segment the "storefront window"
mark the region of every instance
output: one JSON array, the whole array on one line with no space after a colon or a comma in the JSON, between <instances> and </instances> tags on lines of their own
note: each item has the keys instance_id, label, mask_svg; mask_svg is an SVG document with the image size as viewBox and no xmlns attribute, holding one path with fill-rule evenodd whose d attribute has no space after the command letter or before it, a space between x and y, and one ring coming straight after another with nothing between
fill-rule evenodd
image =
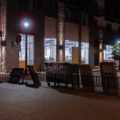
<instances>
[{"instance_id":1,"label":"storefront window","mask_svg":"<svg viewBox=\"0 0 120 120\"><path fill-rule=\"evenodd\" d=\"M72 47L78 47L78 42L77 41L65 40L65 60L68 62L72 62ZM87 64L89 63L89 43L82 42L81 45L81 59L82 63Z\"/></svg>"},{"instance_id":2,"label":"storefront window","mask_svg":"<svg viewBox=\"0 0 120 120\"><path fill-rule=\"evenodd\" d=\"M27 64L29 65L33 65L34 63L34 36L32 35L28 35L27 38L27 46L28 44L27 49L27 61L28 59ZM19 53L19 61L25 61L25 34L21 34L21 39L22 37L21 42L21 49Z\"/></svg>"},{"instance_id":3,"label":"storefront window","mask_svg":"<svg viewBox=\"0 0 120 120\"><path fill-rule=\"evenodd\" d=\"M78 42L69 40L65 40L65 61L70 62L72 62L72 47L78 47Z\"/></svg>"},{"instance_id":4,"label":"storefront window","mask_svg":"<svg viewBox=\"0 0 120 120\"><path fill-rule=\"evenodd\" d=\"M102 52L104 53L103 59L106 60L113 60L111 53L112 53L112 48L114 48L110 45L106 45L106 49Z\"/></svg>"},{"instance_id":5,"label":"storefront window","mask_svg":"<svg viewBox=\"0 0 120 120\"><path fill-rule=\"evenodd\" d=\"M44 52L45 62L52 61L52 62L56 62L56 39L54 38L45 38L44 45Z\"/></svg>"},{"instance_id":6,"label":"storefront window","mask_svg":"<svg viewBox=\"0 0 120 120\"><path fill-rule=\"evenodd\" d=\"M44 52L45 62L50 62L50 61L52 62L56 62L56 39L54 38L45 38L44 45ZM78 49L78 45L79 43L77 41L65 40L65 61L68 62L72 62L72 49L73 47L77 47ZM81 59L83 63L88 64L89 62L89 43L84 43L83 41L81 48Z\"/></svg>"},{"instance_id":7,"label":"storefront window","mask_svg":"<svg viewBox=\"0 0 120 120\"><path fill-rule=\"evenodd\" d=\"M82 42L81 45L81 62L84 64L88 64L89 62L89 43Z\"/></svg>"}]
</instances>

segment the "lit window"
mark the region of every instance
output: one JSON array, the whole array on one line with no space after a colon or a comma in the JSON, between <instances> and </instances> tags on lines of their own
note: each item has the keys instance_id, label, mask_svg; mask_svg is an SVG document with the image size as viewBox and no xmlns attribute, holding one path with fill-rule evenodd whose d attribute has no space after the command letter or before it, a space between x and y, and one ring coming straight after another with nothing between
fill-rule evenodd
<instances>
[{"instance_id":1,"label":"lit window","mask_svg":"<svg viewBox=\"0 0 120 120\"><path fill-rule=\"evenodd\" d=\"M70 62L72 62L72 47L78 47L78 42L77 41L65 40L65 61Z\"/></svg>"},{"instance_id":2,"label":"lit window","mask_svg":"<svg viewBox=\"0 0 120 120\"><path fill-rule=\"evenodd\" d=\"M81 45L81 60L83 64L88 64L89 62L89 43L82 42Z\"/></svg>"},{"instance_id":3,"label":"lit window","mask_svg":"<svg viewBox=\"0 0 120 120\"><path fill-rule=\"evenodd\" d=\"M27 46L28 44L27 49L27 64L29 65L33 65L34 63L34 36L32 35L27 35ZM25 34L21 34L21 49L19 53L19 61L25 61Z\"/></svg>"},{"instance_id":4,"label":"lit window","mask_svg":"<svg viewBox=\"0 0 120 120\"><path fill-rule=\"evenodd\" d=\"M113 46L110 45L106 45L106 49L104 51L104 60L113 60L112 55L111 56Z\"/></svg>"},{"instance_id":5,"label":"lit window","mask_svg":"<svg viewBox=\"0 0 120 120\"><path fill-rule=\"evenodd\" d=\"M44 43L44 54L45 62L51 62L49 61L53 62L56 62L56 39L54 38L45 38Z\"/></svg>"},{"instance_id":6,"label":"lit window","mask_svg":"<svg viewBox=\"0 0 120 120\"><path fill-rule=\"evenodd\" d=\"M79 43L77 41L65 40L65 60L68 62L72 62L72 49L73 47L77 47L78 49L79 44L78 46ZM82 42L81 45L81 59L82 63L87 64L89 63L89 43Z\"/></svg>"}]
</instances>

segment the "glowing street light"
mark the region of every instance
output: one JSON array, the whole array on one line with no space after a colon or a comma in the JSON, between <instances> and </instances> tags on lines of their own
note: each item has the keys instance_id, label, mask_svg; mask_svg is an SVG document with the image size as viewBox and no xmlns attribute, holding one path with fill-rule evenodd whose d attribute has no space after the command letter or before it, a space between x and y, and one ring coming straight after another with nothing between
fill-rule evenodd
<instances>
[{"instance_id":1,"label":"glowing street light","mask_svg":"<svg viewBox=\"0 0 120 120\"><path fill-rule=\"evenodd\" d=\"M118 44L120 44L120 39L119 39L115 42Z\"/></svg>"},{"instance_id":2,"label":"glowing street light","mask_svg":"<svg viewBox=\"0 0 120 120\"><path fill-rule=\"evenodd\" d=\"M24 28L29 28L29 23L28 22L24 22Z\"/></svg>"}]
</instances>

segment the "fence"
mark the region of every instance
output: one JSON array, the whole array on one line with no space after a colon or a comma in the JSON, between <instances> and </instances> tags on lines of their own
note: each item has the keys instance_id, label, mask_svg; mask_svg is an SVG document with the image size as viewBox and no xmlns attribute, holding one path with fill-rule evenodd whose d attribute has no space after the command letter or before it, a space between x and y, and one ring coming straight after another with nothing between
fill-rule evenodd
<instances>
[{"instance_id":1,"label":"fence","mask_svg":"<svg viewBox=\"0 0 120 120\"><path fill-rule=\"evenodd\" d=\"M120 81L120 77L108 76L79 76L79 85L78 85L80 89L84 90L90 92L88 91L93 92L99 92L110 95L115 95L119 96Z\"/></svg>"},{"instance_id":2,"label":"fence","mask_svg":"<svg viewBox=\"0 0 120 120\"><path fill-rule=\"evenodd\" d=\"M10 73L2 72L0 72L0 82L7 82L9 79Z\"/></svg>"},{"instance_id":3,"label":"fence","mask_svg":"<svg viewBox=\"0 0 120 120\"><path fill-rule=\"evenodd\" d=\"M0 72L0 82L8 82L10 75L10 73L2 72ZM38 75L39 75L39 79L43 81L46 79L46 72L39 72ZM32 78L28 77L29 78L25 78L29 80Z\"/></svg>"},{"instance_id":4,"label":"fence","mask_svg":"<svg viewBox=\"0 0 120 120\"><path fill-rule=\"evenodd\" d=\"M93 76L81 76L75 75L70 77L72 77L71 85L72 83L72 88L75 89L80 89L84 91L91 92L97 92L109 95L115 95L119 96L120 82L120 77L108 76L101 76L97 75ZM51 78L51 76L47 74L47 81L50 85L50 82L59 83L65 83L65 85L69 84L69 80L64 79L61 81L62 78L65 78L65 74L61 75L63 74L59 74L58 73L59 77L57 77L57 74L53 74Z\"/></svg>"},{"instance_id":5,"label":"fence","mask_svg":"<svg viewBox=\"0 0 120 120\"><path fill-rule=\"evenodd\" d=\"M98 92L109 95L113 95L120 96L120 91L119 93L120 89L119 91L120 87L120 77L108 76L98 76L100 75L92 76L79 76L81 75L78 76L73 78L73 83L77 84L78 88L84 91L91 92ZM10 73L8 73L0 72L0 82L7 82L9 79ZM46 75L44 71L44 73L40 72L42 73L39 73L39 76L41 79L42 80L46 79ZM74 78L78 79L77 80L77 82L74 82L75 79Z\"/></svg>"}]
</instances>

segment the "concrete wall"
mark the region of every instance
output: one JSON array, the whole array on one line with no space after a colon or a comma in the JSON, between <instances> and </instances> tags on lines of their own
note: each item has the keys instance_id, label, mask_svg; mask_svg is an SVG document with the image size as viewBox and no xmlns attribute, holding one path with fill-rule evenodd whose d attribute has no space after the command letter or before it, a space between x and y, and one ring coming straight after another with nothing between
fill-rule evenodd
<instances>
[{"instance_id":1,"label":"concrete wall","mask_svg":"<svg viewBox=\"0 0 120 120\"><path fill-rule=\"evenodd\" d=\"M78 24L67 22L65 22L65 40L68 40L79 41L79 28ZM55 18L47 17L46 15L45 20L45 37L48 38L56 38L56 20ZM81 35L82 39L81 37L82 42L89 42L89 28L87 26L83 26L80 28L82 29L81 32L82 32Z\"/></svg>"},{"instance_id":2,"label":"concrete wall","mask_svg":"<svg viewBox=\"0 0 120 120\"><path fill-rule=\"evenodd\" d=\"M65 27L65 40L69 40L78 41L79 39L79 29L78 31L79 27L78 29L78 24L70 23L71 22L66 22Z\"/></svg>"},{"instance_id":3,"label":"concrete wall","mask_svg":"<svg viewBox=\"0 0 120 120\"><path fill-rule=\"evenodd\" d=\"M34 44L35 42L34 51L34 63L38 71L39 70L44 68L44 28L45 30L44 25L45 25L44 20L44 13L41 11L37 11L36 13L35 28L35 39Z\"/></svg>"},{"instance_id":4,"label":"concrete wall","mask_svg":"<svg viewBox=\"0 0 120 120\"><path fill-rule=\"evenodd\" d=\"M10 71L13 65L16 67L20 66L19 65L19 52L16 47L12 47L11 44L11 42L16 40L16 36L18 31L18 13L17 4L17 0L7 0L7 34L6 39L7 43L6 50L6 67L7 71Z\"/></svg>"},{"instance_id":5,"label":"concrete wall","mask_svg":"<svg viewBox=\"0 0 120 120\"><path fill-rule=\"evenodd\" d=\"M56 19L51 17L45 17L45 37L48 38L56 38Z\"/></svg>"},{"instance_id":6,"label":"concrete wall","mask_svg":"<svg viewBox=\"0 0 120 120\"><path fill-rule=\"evenodd\" d=\"M5 8L6 6L6 14L4 14L5 18L6 18L6 22L5 25L7 26L3 26L4 29L6 28L6 33L5 37L4 37L7 42L7 46L6 46L3 54L5 55L4 60L5 65L6 69L6 71L11 71L12 67L19 67L19 51L17 46L12 47L12 42L15 42L16 40L16 36L18 32L19 26L19 16L18 5L18 1L16 0L7 0L6 3ZM38 71L39 69L40 71L40 67L43 68L44 64L44 13L41 11L36 11L36 17L35 21L36 27L35 25L35 30L34 53L34 63ZM4 31L3 29L3 33L5 33L5 30Z\"/></svg>"}]
</instances>

